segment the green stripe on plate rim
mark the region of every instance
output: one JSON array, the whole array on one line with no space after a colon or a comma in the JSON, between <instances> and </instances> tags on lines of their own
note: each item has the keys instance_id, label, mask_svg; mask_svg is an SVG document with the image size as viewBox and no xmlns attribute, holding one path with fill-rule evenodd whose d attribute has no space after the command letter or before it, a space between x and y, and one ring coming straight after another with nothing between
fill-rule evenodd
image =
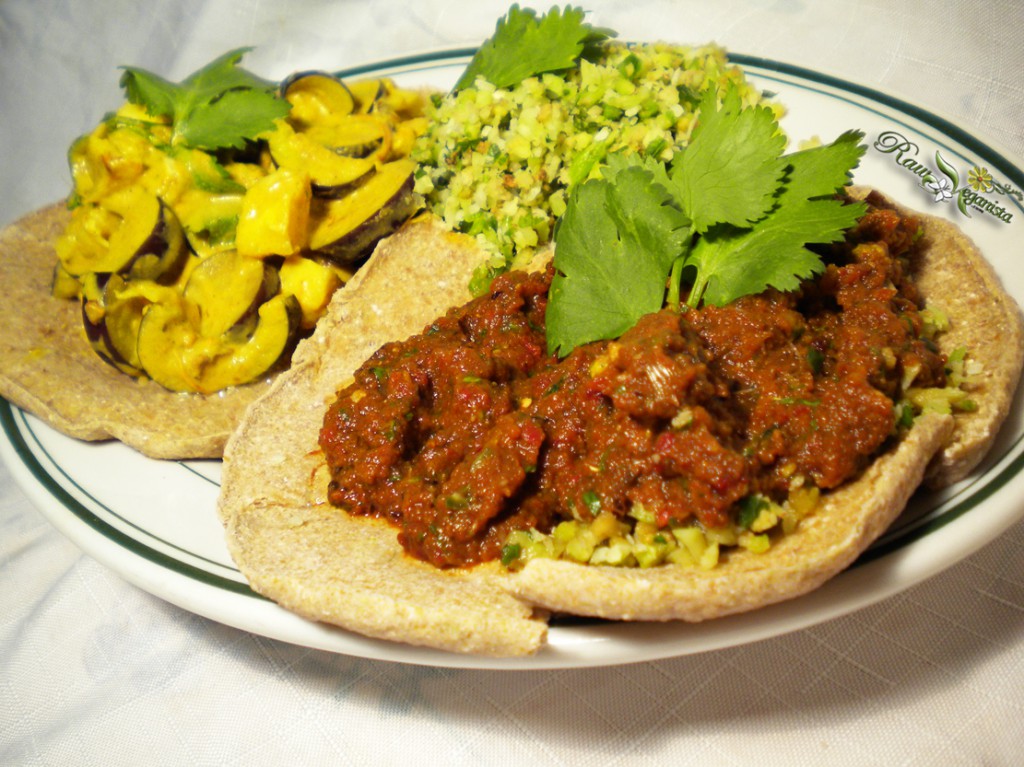
<instances>
[{"instance_id":1,"label":"green stripe on plate rim","mask_svg":"<svg viewBox=\"0 0 1024 767\"><path fill-rule=\"evenodd\" d=\"M25 439L23 429L32 435L40 452L56 466L60 466L45 450L23 412L4 400L0 400L0 423L9 441L22 463L40 485L59 503L96 532L130 552L157 565L204 584L239 594L264 599L247 585L218 575L175 558L144 544L98 517L65 489L41 464L35 452ZM167 542L120 517L99 500L87 493L65 473L68 482L112 515L144 533L152 538L201 560L205 558ZM22 427L18 426L15 411L20 415Z\"/></svg>"},{"instance_id":2,"label":"green stripe on plate rim","mask_svg":"<svg viewBox=\"0 0 1024 767\"><path fill-rule=\"evenodd\" d=\"M740 65L762 70L761 75L766 79L774 79L838 98L835 93L774 77L769 73L776 73L805 80L859 96L871 102L882 104L940 131L941 137L931 137L940 143L943 137L951 138L963 147L994 165L1018 186L1024 186L1024 169L1016 167L1009 159L957 125L922 108L877 90L801 67L758 57L732 53L729 59ZM890 117L890 112L882 113L859 101L849 101L860 108ZM953 147L943 143L942 147L957 152ZM906 127L917 128L906 123L900 122ZM1023 210L1021 203L1017 202L1017 207Z\"/></svg>"},{"instance_id":3,"label":"green stripe on plate rim","mask_svg":"<svg viewBox=\"0 0 1024 767\"><path fill-rule=\"evenodd\" d=\"M1019 187L1024 187L1024 173L1000 153L956 125L921 108L877 90L797 66L744 54L728 54L734 63L757 70L752 74L848 101L860 108L882 114L868 104L844 98L833 90L846 92L885 106L938 130L941 135L928 137L950 152L961 153L941 140L948 137L992 166ZM115 528L95 515L64 489L42 465L24 438L14 416L14 407L4 400L0 406L0 422L18 457L40 485L62 505L95 531L140 557L198 582L238 594L265 599L246 585L221 577L157 551ZM1020 452L995 474L984 475L958 494L959 500L939 514L926 513L893 538L877 543L861 556L854 566L886 556L949 524L992 496L1024 468L1024 452ZM472 56L477 48L461 48L393 58L337 71L340 77L353 77L376 73L384 75L446 67L460 63ZM1004 458L1020 447L1024 437L1019 437L1000 458ZM886 111L885 116L909 128L920 131L920 127L906 124ZM35 436L30 424L23 419L24 428Z\"/></svg>"}]
</instances>

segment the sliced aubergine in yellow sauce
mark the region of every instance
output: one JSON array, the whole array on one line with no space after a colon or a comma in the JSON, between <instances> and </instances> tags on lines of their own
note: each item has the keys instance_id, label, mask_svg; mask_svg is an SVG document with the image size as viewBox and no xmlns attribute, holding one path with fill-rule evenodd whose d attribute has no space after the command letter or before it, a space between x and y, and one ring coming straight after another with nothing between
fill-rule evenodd
<instances>
[{"instance_id":1,"label":"sliced aubergine in yellow sauce","mask_svg":"<svg viewBox=\"0 0 1024 767\"><path fill-rule=\"evenodd\" d=\"M83 325L90 344L103 359L130 375L147 375L170 390L208 392L254 381L287 357L295 337L312 329L338 287L348 279L379 239L391 233L415 211L410 146L426 125L424 94L398 88L386 78L346 82L326 72L303 72L283 80L279 91L291 104L290 113L243 151L208 151L173 143L170 121L150 116L142 106L127 104L70 147L69 156L73 181L71 222L57 242L59 258L49 287L55 297L80 301Z\"/></svg>"},{"instance_id":2,"label":"sliced aubergine in yellow sauce","mask_svg":"<svg viewBox=\"0 0 1024 767\"><path fill-rule=\"evenodd\" d=\"M63 299L75 299L81 296L81 285L79 279L67 272L60 260L58 260L55 265L53 270L50 290L52 297Z\"/></svg>"},{"instance_id":3,"label":"sliced aubergine in yellow sauce","mask_svg":"<svg viewBox=\"0 0 1024 767\"><path fill-rule=\"evenodd\" d=\"M312 194L309 176L304 171L278 168L251 187L243 198L237 226L235 245L239 253L245 256L259 257L279 255L286 256L297 254L306 247L308 240L309 217Z\"/></svg>"},{"instance_id":4,"label":"sliced aubergine in yellow sauce","mask_svg":"<svg viewBox=\"0 0 1024 767\"><path fill-rule=\"evenodd\" d=\"M159 218L149 238L137 252L127 269L128 278L150 280L163 285L173 284L181 276L189 257L190 252L184 231L177 218L169 208L161 202Z\"/></svg>"},{"instance_id":5,"label":"sliced aubergine in yellow sauce","mask_svg":"<svg viewBox=\"0 0 1024 767\"><path fill-rule=\"evenodd\" d=\"M248 320L216 337L201 336L196 327L184 299L180 303L155 304L149 307L140 323L138 341L139 358L147 374L158 383L171 390L210 393L256 380L264 375L289 353L299 324L301 312L294 297L278 295L259 306L254 323Z\"/></svg>"},{"instance_id":6,"label":"sliced aubergine in yellow sauce","mask_svg":"<svg viewBox=\"0 0 1024 767\"><path fill-rule=\"evenodd\" d=\"M67 159L73 182L72 199L79 203L100 203L124 187L142 182L148 168L161 163L164 153L160 147L169 145L170 127L166 119L150 116L142 107L128 103L115 112L107 116L94 130L81 136L73 142L68 152Z\"/></svg>"},{"instance_id":7,"label":"sliced aubergine in yellow sauce","mask_svg":"<svg viewBox=\"0 0 1024 767\"><path fill-rule=\"evenodd\" d=\"M260 259L242 256L235 251L226 251L203 259L192 271L183 291L188 306L195 307L199 316L194 319L200 334L205 337L216 337L228 331L248 314L255 311L259 304L277 292L279 284L274 267Z\"/></svg>"},{"instance_id":8,"label":"sliced aubergine in yellow sauce","mask_svg":"<svg viewBox=\"0 0 1024 767\"><path fill-rule=\"evenodd\" d=\"M152 300L137 292L129 289L129 284L118 275L113 275L107 283L104 290L104 305L103 332L106 336L109 344L121 360L140 375L141 369L137 347L138 329L143 315Z\"/></svg>"},{"instance_id":9,"label":"sliced aubergine in yellow sauce","mask_svg":"<svg viewBox=\"0 0 1024 767\"><path fill-rule=\"evenodd\" d=\"M107 274L135 270L136 276L172 281L187 257L187 249L181 225L174 213L153 194L139 186L129 186L111 195L100 204L83 204L73 211L71 223L55 244L59 260L68 274L77 277L90 273Z\"/></svg>"},{"instance_id":10,"label":"sliced aubergine in yellow sauce","mask_svg":"<svg viewBox=\"0 0 1024 767\"><path fill-rule=\"evenodd\" d=\"M415 210L416 204L413 188L413 173L416 166L411 160L403 159L381 165L375 173L343 197L335 199L314 199L311 212L309 248L341 264L350 263L364 256L375 242L392 231Z\"/></svg>"},{"instance_id":11,"label":"sliced aubergine in yellow sauce","mask_svg":"<svg viewBox=\"0 0 1024 767\"><path fill-rule=\"evenodd\" d=\"M352 272L326 260L315 259L302 256L293 256L283 260L279 270L281 292L296 297L302 312L302 330L311 330L323 314L335 291L351 277Z\"/></svg>"},{"instance_id":12,"label":"sliced aubergine in yellow sauce","mask_svg":"<svg viewBox=\"0 0 1024 767\"><path fill-rule=\"evenodd\" d=\"M314 125L302 131L313 140L328 147L337 154L354 158L369 158L385 160L390 157L393 144L393 127L385 117L370 113L365 114L354 114L345 119Z\"/></svg>"},{"instance_id":13,"label":"sliced aubergine in yellow sauce","mask_svg":"<svg viewBox=\"0 0 1024 767\"><path fill-rule=\"evenodd\" d=\"M196 390L194 378L186 369L184 363L184 351L198 340L198 333L185 308L184 298L174 301L153 304L147 309L140 323L137 344L139 360L146 373L156 382L170 390L183 392Z\"/></svg>"},{"instance_id":14,"label":"sliced aubergine in yellow sauce","mask_svg":"<svg viewBox=\"0 0 1024 767\"><path fill-rule=\"evenodd\" d=\"M278 295L259 306L255 328L250 324L239 332L232 330L222 336L222 353L216 354L209 359L197 357L201 370L199 378L204 391L214 391L256 380L263 376L290 353L301 319L301 311L294 296ZM199 350L195 349L189 351L193 354Z\"/></svg>"},{"instance_id":15,"label":"sliced aubergine in yellow sauce","mask_svg":"<svg viewBox=\"0 0 1024 767\"><path fill-rule=\"evenodd\" d=\"M348 88L355 100L354 112L364 114L372 111L378 100L384 98L388 92L388 86L385 80L377 78L371 78L347 83Z\"/></svg>"},{"instance_id":16,"label":"sliced aubergine in yellow sauce","mask_svg":"<svg viewBox=\"0 0 1024 767\"><path fill-rule=\"evenodd\" d=\"M109 333L105 317L96 323L88 309L87 301L82 300L82 320L86 337L92 349L102 360L125 374L136 377L144 374L142 370L129 362L115 345Z\"/></svg>"},{"instance_id":17,"label":"sliced aubergine in yellow sauce","mask_svg":"<svg viewBox=\"0 0 1024 767\"><path fill-rule=\"evenodd\" d=\"M244 193L228 192L210 192L200 189L190 189L178 199L177 208L189 247L196 254L203 257L235 247L237 225L244 197Z\"/></svg>"},{"instance_id":18,"label":"sliced aubergine in yellow sauce","mask_svg":"<svg viewBox=\"0 0 1024 767\"><path fill-rule=\"evenodd\" d=\"M345 193L348 187L373 172L375 165L373 159L347 156L337 152L303 132L297 132L286 122L280 121L276 129L268 137L269 152L276 166L298 172L304 172L309 175L313 193L322 196L337 196Z\"/></svg>"},{"instance_id":19,"label":"sliced aubergine in yellow sauce","mask_svg":"<svg viewBox=\"0 0 1024 767\"><path fill-rule=\"evenodd\" d=\"M280 90L282 95L291 105L289 118L299 125L304 126L351 114L355 107L355 98L342 80L329 73L317 71L295 73L282 82Z\"/></svg>"},{"instance_id":20,"label":"sliced aubergine in yellow sauce","mask_svg":"<svg viewBox=\"0 0 1024 767\"><path fill-rule=\"evenodd\" d=\"M134 376L144 375L137 349L138 329L143 315L150 306L155 303L177 300L177 291L173 288L159 285L149 280L129 281L120 275L115 274L104 277L101 287L99 280L86 280L82 296L82 317L86 335L91 345L100 357L121 371Z\"/></svg>"}]
</instances>

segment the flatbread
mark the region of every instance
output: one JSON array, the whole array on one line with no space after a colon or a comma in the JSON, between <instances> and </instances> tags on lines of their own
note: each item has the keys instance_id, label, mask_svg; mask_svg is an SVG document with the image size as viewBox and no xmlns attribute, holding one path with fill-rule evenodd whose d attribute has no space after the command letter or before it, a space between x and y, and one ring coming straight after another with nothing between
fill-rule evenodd
<instances>
[{"instance_id":1,"label":"flatbread","mask_svg":"<svg viewBox=\"0 0 1024 767\"><path fill-rule=\"evenodd\" d=\"M544 642L547 626L529 606L506 592L504 571L495 563L465 571L442 571L405 555L396 542L394 529L380 521L353 518L326 503L327 473L317 443L325 409L344 380L383 343L417 332L450 306L463 302L472 272L485 256L468 237L448 233L435 218L417 219L381 243L346 288L338 293L312 336L297 347L290 370L277 379L266 396L255 403L225 449L219 510L232 557L254 589L299 614L376 637L493 656L518 655L534 651Z\"/></svg>"},{"instance_id":2,"label":"flatbread","mask_svg":"<svg viewBox=\"0 0 1024 767\"><path fill-rule=\"evenodd\" d=\"M802 521L797 532L774 543L768 554L757 555L744 550L730 550L727 561L712 570L663 568L656 572L633 569L580 567L564 561L531 560L512 582L513 593L534 605L548 610L623 620L677 620L700 621L745 611L806 594L846 568L898 517L919 485L942 487L962 479L985 457L1006 417L1020 378L1022 363L1022 322L1020 310L973 242L949 221L909 210L882 197L882 202L922 221L925 233L919 261L914 265L916 283L928 302L950 315L950 329L938 338L945 353L964 346L983 371L972 395L978 410L953 417L930 414L918 418L912 430L896 449L877 458L859 478L826 495L810 517ZM871 192L865 188L854 188L853 196L863 198Z\"/></svg>"},{"instance_id":3,"label":"flatbread","mask_svg":"<svg viewBox=\"0 0 1024 767\"><path fill-rule=\"evenodd\" d=\"M210 395L171 392L148 379L134 379L102 361L90 347L84 333L79 303L55 298L49 295L53 272L57 259L53 245L71 217L63 202L34 212L0 231L0 280L5 292L4 312L0 312L0 395L68 436L89 441L116 439L155 459L218 458L230 433L234 430L247 406L269 388L269 382L261 382Z\"/></svg>"},{"instance_id":4,"label":"flatbread","mask_svg":"<svg viewBox=\"0 0 1024 767\"><path fill-rule=\"evenodd\" d=\"M512 592L529 603L554 611L621 620L683 620L696 622L742 612L800 596L816 588L850 565L899 515L921 482L927 464L950 436L954 429L953 417L933 414L918 419L914 427L896 450L876 460L860 478L825 496L812 515L802 521L797 531L778 540L765 555L733 548L714 569L668 567L656 569L585 567L558 560L531 559L512 582Z\"/></svg>"},{"instance_id":5,"label":"flatbread","mask_svg":"<svg viewBox=\"0 0 1024 767\"><path fill-rule=\"evenodd\" d=\"M466 570L441 571L404 554L391 527L382 522L351 517L326 502L328 473L317 443L325 407L358 366L382 344L420 331L431 319L469 298L465 286L482 256L467 237L447 233L432 219L424 217L383 242L347 289L338 294L312 337L299 346L292 366L250 410L226 448L219 509L233 558L254 589L301 615L371 636L466 653L517 655L537 651L545 642L547 614L557 612L630 620L706 620L803 595L849 565L897 517L935 459L933 477L972 464L987 449L1004 416L1019 374L997 363L1006 350L995 348L972 327L1020 328L1020 314L974 246L942 220L928 220L932 247L948 248L930 255L927 269L943 264L942 278L928 281L928 295L956 318L961 310L971 312L970 320L957 319L954 345L967 344L990 373L973 396L980 403L997 402L978 410L963 433L953 417L934 414L920 417L906 439L871 465L857 480L825 496L815 513L764 555L735 550L713 571L669 567L635 570L578 565L564 561L532 560L515 575L492 563ZM999 298L960 305L950 299L966 284L977 284Z\"/></svg>"},{"instance_id":6,"label":"flatbread","mask_svg":"<svg viewBox=\"0 0 1024 767\"><path fill-rule=\"evenodd\" d=\"M980 363L976 411L958 415L956 432L928 467L924 481L927 486L938 489L965 478L985 458L1010 410L1024 363L1024 323L1019 306L1002 287L998 276L964 232L944 219L914 211L886 199L887 204L906 215L913 215L923 222L925 234L915 280L931 305L940 309L951 318L951 326L940 338L940 344L947 353L961 347L968 350L970 358ZM854 188L859 197L867 195L865 188Z\"/></svg>"}]
</instances>

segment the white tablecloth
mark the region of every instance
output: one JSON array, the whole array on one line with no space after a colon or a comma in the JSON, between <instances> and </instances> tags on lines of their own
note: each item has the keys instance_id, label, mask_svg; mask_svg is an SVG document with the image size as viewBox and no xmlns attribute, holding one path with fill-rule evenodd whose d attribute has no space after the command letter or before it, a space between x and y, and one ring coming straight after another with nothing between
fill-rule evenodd
<instances>
[{"instance_id":1,"label":"white tablecloth","mask_svg":"<svg viewBox=\"0 0 1024 767\"><path fill-rule=\"evenodd\" d=\"M1021 523L976 554L924 583L862 611L799 632L731 649L655 662L586 670L503 672L429 668L334 655L250 635L173 607L127 583L82 553L49 525L0 466L0 765L29 765L531 764L845 765L1012 765L1024 759L1024 530ZM134 63L178 79L232 46L255 45L245 65L269 78L311 67L336 68L438 46L475 44L490 34L503 2L269 0L263 1L3 0L0 11L0 225L63 195L69 187L63 154L70 141L120 102L116 66ZM860 2L593 0L591 21L615 28L626 39L716 40L735 51L777 59L870 85L948 117L1018 157L1024 155L1024 11L1021 2L864 0Z\"/></svg>"}]
</instances>

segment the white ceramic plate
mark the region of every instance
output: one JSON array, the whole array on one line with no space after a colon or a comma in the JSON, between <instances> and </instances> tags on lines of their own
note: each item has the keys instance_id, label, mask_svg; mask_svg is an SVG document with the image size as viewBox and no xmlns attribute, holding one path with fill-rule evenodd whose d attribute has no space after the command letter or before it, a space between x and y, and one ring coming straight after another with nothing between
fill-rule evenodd
<instances>
[{"instance_id":1,"label":"white ceramic plate","mask_svg":"<svg viewBox=\"0 0 1024 767\"><path fill-rule=\"evenodd\" d=\"M519 669L593 666L634 662L719 649L793 631L861 608L907 588L965 558L1024 516L1024 409L1020 395L990 459L971 478L942 493L918 496L895 526L851 568L809 596L751 613L702 624L621 624L596 621L555 621L548 646L533 658L506 660L480 659L379 641L301 619L252 592L230 560L215 511L221 467L217 461L162 462L147 459L118 443L87 444L64 437L5 402L0 402L0 456L34 503L57 528L89 554L137 586L187 610L254 633L297 644L358 656L440 666ZM794 141L815 137L828 141L851 127L864 130L869 148L854 181L875 186L907 205L954 220L975 239L1019 302L1024 303L1024 270L1014 268L1024 233L1023 175L1021 165L981 139L932 114L873 90L783 64L734 55L755 83L776 94L789 111L782 124ZM448 50L379 63L341 73L345 75L383 74L409 85L451 86L464 67L472 51Z\"/></svg>"}]
</instances>

